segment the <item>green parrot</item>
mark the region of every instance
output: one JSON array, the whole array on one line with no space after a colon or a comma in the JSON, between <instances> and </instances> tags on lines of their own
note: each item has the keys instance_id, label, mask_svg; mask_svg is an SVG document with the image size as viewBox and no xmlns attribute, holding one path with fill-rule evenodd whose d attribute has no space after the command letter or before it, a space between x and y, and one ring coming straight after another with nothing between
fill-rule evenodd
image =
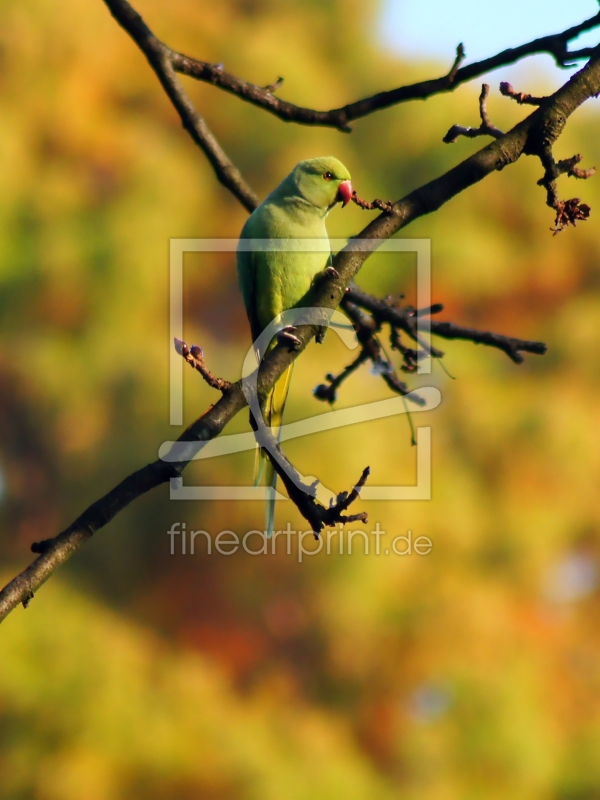
<instances>
[{"instance_id":1,"label":"green parrot","mask_svg":"<svg viewBox=\"0 0 600 800\"><path fill-rule=\"evenodd\" d=\"M315 277L331 265L331 254L325 220L328 214L339 201L346 206L352 196L352 186L349 172L341 162L333 157L323 157L301 161L251 214L241 231L240 240L306 239L323 240L325 246L318 252L293 252L280 250L252 252L238 247L237 258L238 279L250 324L252 336L255 342L265 328L283 312L298 306L310 305L309 294ZM291 380L293 365L286 370L271 390L262 407L265 422L277 436L280 427ZM255 486L260 482L263 470L266 466L266 486L276 489L277 475L270 462L259 447L255 467ZM275 500L274 496L267 500L266 533L269 538L273 534ZM294 342L293 328L281 326L277 338ZM259 359L278 342L274 338L263 353L256 351Z\"/></svg>"}]
</instances>

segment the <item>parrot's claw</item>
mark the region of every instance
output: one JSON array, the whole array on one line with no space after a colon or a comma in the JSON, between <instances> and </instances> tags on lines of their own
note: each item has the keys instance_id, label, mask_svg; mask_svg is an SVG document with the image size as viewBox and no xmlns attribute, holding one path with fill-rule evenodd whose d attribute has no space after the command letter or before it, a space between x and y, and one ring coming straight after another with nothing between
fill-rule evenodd
<instances>
[{"instance_id":1,"label":"parrot's claw","mask_svg":"<svg viewBox=\"0 0 600 800\"><path fill-rule=\"evenodd\" d=\"M336 269L332 266L328 266L320 272L315 276L314 282L318 284L319 283L330 278L339 279L339 274Z\"/></svg>"},{"instance_id":2,"label":"parrot's claw","mask_svg":"<svg viewBox=\"0 0 600 800\"><path fill-rule=\"evenodd\" d=\"M289 348L294 350L299 348L301 345L301 341L295 334L296 328L293 326L286 326L277 333L277 338L280 343L288 344Z\"/></svg>"}]
</instances>

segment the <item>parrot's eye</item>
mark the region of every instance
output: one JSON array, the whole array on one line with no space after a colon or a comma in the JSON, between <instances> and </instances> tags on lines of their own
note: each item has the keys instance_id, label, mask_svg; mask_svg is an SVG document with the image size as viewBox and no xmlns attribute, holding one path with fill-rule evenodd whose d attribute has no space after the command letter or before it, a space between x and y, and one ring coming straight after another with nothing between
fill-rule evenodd
<instances>
[{"instance_id":1,"label":"parrot's eye","mask_svg":"<svg viewBox=\"0 0 600 800\"><path fill-rule=\"evenodd\" d=\"M334 179L334 177L333 173L329 172L327 172L323 174L323 176L324 180L328 180L329 181Z\"/></svg>"}]
</instances>

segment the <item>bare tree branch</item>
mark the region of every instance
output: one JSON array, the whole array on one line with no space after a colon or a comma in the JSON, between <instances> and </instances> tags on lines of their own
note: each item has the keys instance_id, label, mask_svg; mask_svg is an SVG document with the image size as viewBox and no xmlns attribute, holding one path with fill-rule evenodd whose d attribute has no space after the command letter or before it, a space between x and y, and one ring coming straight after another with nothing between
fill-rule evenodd
<instances>
[{"instance_id":1,"label":"bare tree branch","mask_svg":"<svg viewBox=\"0 0 600 800\"><path fill-rule=\"evenodd\" d=\"M370 241L368 248L353 240L335 257L333 265L336 272L321 282L315 290L315 306L332 309L339 305L349 284L370 254L380 243L419 217L434 211L452 198L493 172L515 162L524 154L539 155L543 148L552 145L561 133L569 116L584 102L600 92L600 52L597 48L590 61L540 107L501 138L494 141L443 175L414 191L394 205L394 214L382 213L361 232L360 239ZM221 432L226 425L247 403L239 380L225 391L215 405L188 427L175 446L174 462L158 460L132 474L91 506L59 536L31 546L38 558L0 592L0 620L4 619L19 603L27 603L44 581L86 541L136 498L157 486L179 476L198 450ZM297 328L299 347L295 352L280 344L271 351L261 364L257 385L259 396L267 391L318 332L318 326L307 325Z\"/></svg>"},{"instance_id":2,"label":"bare tree branch","mask_svg":"<svg viewBox=\"0 0 600 800\"><path fill-rule=\"evenodd\" d=\"M316 501L309 492L300 489L289 477L288 473L280 467L279 463L269 455L270 459L283 482L289 497L312 527L315 539L319 538L320 532L326 527L332 527L338 523L345 524L356 521L366 522L368 518L366 511L350 515L343 514L359 496L361 488L365 485L367 479L370 474L370 467L365 467L358 481L350 493L342 492L338 495L335 503L328 507L324 506Z\"/></svg>"},{"instance_id":3,"label":"bare tree branch","mask_svg":"<svg viewBox=\"0 0 600 800\"><path fill-rule=\"evenodd\" d=\"M329 373L325 377L326 383L319 384L313 391L315 397L332 405L337 399L337 393L342 383L364 363L370 361L375 371L393 391L401 395L409 395L411 400L419 404L419 397L399 378L393 365L384 353L378 337L384 323L390 325L390 340L392 349L400 352L403 358L402 371L410 373L416 372L419 361L429 355L435 358L443 358L444 352L424 343L419 331L423 329L447 339L460 339L497 348L507 354L513 362L519 364L524 361L523 352L543 355L547 349L545 344L541 342L524 340L488 331L482 331L458 325L452 322L428 320L425 325L419 324L423 317L441 312L444 305L436 304L428 308L416 309L408 305L402 306L391 298L382 300L366 293L354 284L347 289L340 305L346 312L353 323L361 348L359 354L337 376ZM422 346L420 350L404 346L399 335L401 331Z\"/></svg>"},{"instance_id":4,"label":"bare tree branch","mask_svg":"<svg viewBox=\"0 0 600 800\"><path fill-rule=\"evenodd\" d=\"M552 150L552 141L547 141L540 137L535 147L525 152L537 154L544 168L544 174L537 184L546 188L547 198L547 205L555 210L556 214L553 231L555 235L571 225L576 226L577 221L584 221L588 219L591 209L587 204L581 202L579 198L574 198L564 201L559 199L556 181L559 176L563 174L580 179L587 179L595 175L595 168L581 169L577 166L583 158L579 153L566 160L555 161ZM515 100L520 104L542 106L548 101L548 97L536 97L522 92L518 92L508 83L500 83L500 93Z\"/></svg>"},{"instance_id":5,"label":"bare tree branch","mask_svg":"<svg viewBox=\"0 0 600 800\"><path fill-rule=\"evenodd\" d=\"M258 205L258 198L226 154L184 91L176 76L177 71L216 85L268 110L289 121L332 126L349 131L348 121L400 102L449 90L480 73L472 70L486 71L515 61L529 54L541 52L553 53L558 64L564 66L567 58L582 58L592 54L593 49L584 49L571 54L566 51L568 43L582 32L600 25L600 13L560 34L541 38L520 47L504 51L495 57L461 69L465 54L462 44L458 46L454 63L448 75L436 81L428 81L372 96L340 109L322 112L297 107L276 98L274 93L283 81L281 77L274 83L263 88L243 81L225 72L221 64L213 65L186 57L172 50L155 36L139 14L126 0L104 0L112 15L141 49L179 115L184 127L208 158L219 181L251 212ZM548 190L548 203L556 212L554 233L589 216L589 207L577 200L560 201L553 191L554 179L548 179L548 171L543 181ZM490 135L498 139L504 134L490 123L486 107L489 86L484 83L480 98L481 125L475 129L454 125L443 140L451 144L461 135L471 137ZM393 203L379 200L368 203L354 193L352 200L364 209L378 209L394 214ZM540 104L544 99L515 92L510 84L501 84L501 91L521 103Z\"/></svg>"},{"instance_id":6,"label":"bare tree branch","mask_svg":"<svg viewBox=\"0 0 600 800\"><path fill-rule=\"evenodd\" d=\"M544 342L524 340L488 331L483 331L461 326L451 322L439 321L431 321L431 333L446 339L459 339L496 348L504 352L516 364L523 363L524 358L520 353L527 353L539 355L545 354L548 348Z\"/></svg>"},{"instance_id":7,"label":"bare tree branch","mask_svg":"<svg viewBox=\"0 0 600 800\"><path fill-rule=\"evenodd\" d=\"M576 166L582 159L581 155L577 154L570 158L556 162L553 155L551 145L543 145L538 154L545 171L544 176L538 181L538 185L542 186L546 189L547 197L547 205L556 211L555 225L552 229L555 235L571 225L576 227L576 222L580 220L584 221L588 219L591 209L587 204L581 202L579 198L574 198L564 201L559 199L556 181L559 176L563 174L580 179L587 179L595 175L595 168L584 170Z\"/></svg>"},{"instance_id":8,"label":"bare tree branch","mask_svg":"<svg viewBox=\"0 0 600 800\"><path fill-rule=\"evenodd\" d=\"M380 324L384 322L389 323L393 328L404 331L417 342L419 327L425 327L433 334L446 339L460 339L496 348L504 352L516 363L522 363L524 359L520 354L524 352L539 355L546 353L546 345L541 342L523 340L491 332L464 327L451 322L429 320L426 326L419 326L419 320L427 313L437 313L444 308L437 304L431 309L415 310L408 306L401 308L366 293L354 284L349 289L342 302L342 307L351 302L371 312L375 321ZM431 355L440 358L443 353L434 349Z\"/></svg>"},{"instance_id":9,"label":"bare tree branch","mask_svg":"<svg viewBox=\"0 0 600 800\"><path fill-rule=\"evenodd\" d=\"M371 361L375 373L379 375L390 389L401 396L410 395L410 389L398 376L391 361L387 358L377 335L381 327L380 321L373 315L366 314L359 306L351 301L347 292L342 301L341 305L353 323L365 357ZM417 395L413 394L410 399L418 405L425 405L424 401Z\"/></svg>"},{"instance_id":10,"label":"bare tree branch","mask_svg":"<svg viewBox=\"0 0 600 800\"><path fill-rule=\"evenodd\" d=\"M252 211L258 204L258 198L221 147L202 117L197 111L178 80L173 63L173 51L155 37L142 18L126 0L104 0L115 19L137 44L143 52L180 117L183 125L197 145L202 149L212 166L218 179L242 204L248 211Z\"/></svg>"},{"instance_id":11,"label":"bare tree branch","mask_svg":"<svg viewBox=\"0 0 600 800\"><path fill-rule=\"evenodd\" d=\"M552 55L558 66L564 67L575 61L592 56L593 48L585 48L572 52L568 52L568 44L579 35L600 25L600 13L560 33L539 38L518 47L507 49L490 58L459 68L464 56L464 49L459 46L454 64L449 73L439 78L424 81L379 93L335 109L322 111L301 107L276 97L274 93L284 80L280 77L274 84L264 87L248 82L225 71L221 64L211 64L174 51L156 38L126 0L104 0L117 20L146 53L145 42L149 35L153 41L153 48L160 46L163 56L168 59L175 71L219 88L269 112L285 121L302 124L333 127L348 132L350 122L391 106L416 99L425 99L437 94L454 90L458 86L493 70L516 62L530 55L545 53ZM132 23L135 14L139 22Z\"/></svg>"},{"instance_id":12,"label":"bare tree branch","mask_svg":"<svg viewBox=\"0 0 600 800\"><path fill-rule=\"evenodd\" d=\"M315 397L332 405L337 400L337 391L343 382L362 364L368 361L372 363L374 373L380 375L388 387L394 392L402 396L409 396L411 401L419 405L425 405L425 401L414 392L399 378L392 363L385 354L377 334L381 331L381 323L377 321L374 315L365 313L360 307L348 299L348 293L342 300L341 306L346 312L353 323L357 338L361 346L358 356L336 376L330 373L326 375L325 379L328 383L320 384L312 391ZM394 343L393 348L398 350L397 343ZM392 326L392 331L398 330Z\"/></svg>"},{"instance_id":13,"label":"bare tree branch","mask_svg":"<svg viewBox=\"0 0 600 800\"><path fill-rule=\"evenodd\" d=\"M284 485L290 499L309 523L317 540L323 528L333 526L339 523L344 524L359 520L366 523L368 516L366 512L361 512L351 515L344 514L352 503L356 500L370 473L370 468L366 467L363 471L361 477L350 493L343 491L337 495L335 502L331 502L327 507L316 500L317 481L310 485L304 483L299 473L284 454L271 431L268 427L262 427L259 436L261 446L270 445L264 449L266 454ZM256 422L251 418L254 429L256 432Z\"/></svg>"}]
</instances>

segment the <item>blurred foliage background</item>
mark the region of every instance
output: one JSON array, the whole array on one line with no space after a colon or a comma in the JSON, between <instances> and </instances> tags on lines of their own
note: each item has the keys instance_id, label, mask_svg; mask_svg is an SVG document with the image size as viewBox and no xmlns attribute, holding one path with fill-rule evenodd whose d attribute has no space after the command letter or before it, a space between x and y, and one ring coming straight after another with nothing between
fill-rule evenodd
<instances>
[{"instance_id":1,"label":"blurred foliage background","mask_svg":"<svg viewBox=\"0 0 600 800\"><path fill-rule=\"evenodd\" d=\"M172 502L165 486L136 502L90 542L38 594L27 611L16 609L0 630L0 798L53 800L313 798L439 800L473 798L600 799L599 542L599 253L600 181L561 183L562 197L581 196L594 207L590 221L553 238L536 160L523 158L399 234L432 239L434 301L446 304L443 318L548 342L549 354L516 367L502 353L464 343L441 343L453 381L440 368L412 382L440 386L442 406L414 419L433 428L433 495L431 501L359 504L390 538L411 531L434 542L429 556L341 555L290 556L208 555L203 543L193 556L171 556L167 531L175 521L213 535L229 528L240 535L263 524L262 503ZM53 535L129 472L156 457L159 444L179 433L168 425L168 258L170 237L236 237L246 212L217 184L205 159L188 138L144 59L100 2L21 0L0 7L0 469L1 567L4 580L30 562L29 543ZM366 0L316 2L140 0L138 8L158 35L173 46L264 85L285 75L282 97L322 109L447 70L448 53L437 64L409 62L382 50L375 35L377 8ZM352 135L285 124L216 90L184 80L194 102L261 197L302 158L332 153L347 163L361 197L398 198L480 147L481 141L443 145L441 139L452 123L477 125L478 82L426 102L399 106L355 123ZM338 490L348 488L369 462L373 484L415 483L415 457L405 416L289 442L285 449L299 468ZM231 256L191 256L185 262L185 339L202 344L210 366L223 377L238 378L249 335ZM311 346L296 368L288 419L325 412L310 390L350 357L331 335L322 348ZM414 294L415 263L408 257L377 256L364 267L359 282L374 291ZM555 151L560 158L583 152L585 167L600 162L597 108L590 102L572 118ZM191 465L185 483L245 484L252 474L252 453ZM364 369L343 386L338 407L388 396L383 383ZM567 74L519 67L517 88L536 94L560 86ZM190 370L185 371L186 425L216 397ZM372 215L353 207L330 216L331 235L356 234ZM506 129L526 112L493 92L489 107L494 123ZM289 503L280 503L277 526L305 527ZM230 428L247 430L245 413Z\"/></svg>"}]
</instances>

